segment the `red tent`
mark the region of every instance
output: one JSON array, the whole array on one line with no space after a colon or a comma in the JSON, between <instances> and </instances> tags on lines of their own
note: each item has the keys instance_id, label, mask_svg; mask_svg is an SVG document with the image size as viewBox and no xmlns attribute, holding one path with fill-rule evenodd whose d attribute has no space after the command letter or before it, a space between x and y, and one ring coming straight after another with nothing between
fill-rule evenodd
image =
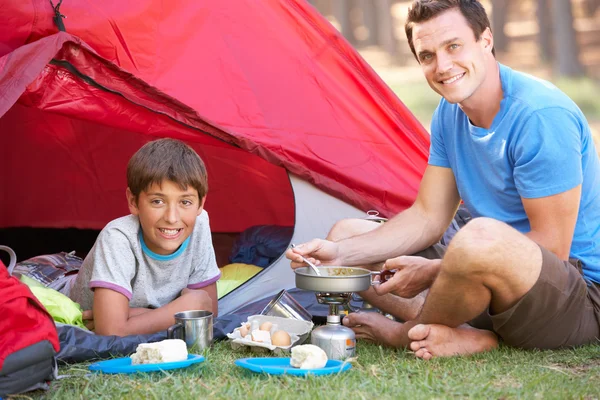
<instances>
[{"instance_id":1,"label":"red tent","mask_svg":"<svg viewBox=\"0 0 600 400\"><path fill-rule=\"evenodd\" d=\"M155 137L171 136L191 142L209 166L210 192L207 205L215 231L238 231L256 223L293 224L293 216L285 202L292 197L286 169L362 210L376 209L388 216L407 207L414 199L426 161L428 134L384 83L323 17L306 2L295 0L183 2L173 3L149 0L135 2L67 0L61 6L67 33L60 33L53 22L54 12L49 0L5 0L0 10L0 123L2 172L0 183L2 189L0 226L87 227L101 229L108 220L126 214L124 168L129 157L144 142Z\"/></svg>"},{"instance_id":2,"label":"red tent","mask_svg":"<svg viewBox=\"0 0 600 400\"><path fill-rule=\"evenodd\" d=\"M206 205L214 232L238 232L257 224L294 225L298 220L298 192L290 183L289 174L362 211L373 209L388 217L413 203L427 160L429 136L422 126L350 45L309 3L301 0L238 0L165 2L156 0L122 1L63 0L60 9L67 32L60 32L53 20L57 14L48 0L4 0L0 12L0 166L0 228L14 227L77 228L101 229L108 221L127 213L125 198L125 167L130 156L147 140L168 136L181 139L193 146L208 165L209 193ZM318 230L296 240L324 234Z\"/></svg>"}]
</instances>

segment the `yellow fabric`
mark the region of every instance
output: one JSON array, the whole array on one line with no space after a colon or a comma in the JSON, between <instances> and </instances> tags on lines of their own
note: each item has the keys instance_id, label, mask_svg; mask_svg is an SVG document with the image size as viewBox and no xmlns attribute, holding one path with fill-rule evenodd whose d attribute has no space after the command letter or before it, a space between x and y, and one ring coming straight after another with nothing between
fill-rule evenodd
<instances>
[{"instance_id":1,"label":"yellow fabric","mask_svg":"<svg viewBox=\"0 0 600 400\"><path fill-rule=\"evenodd\" d=\"M221 277L217 282L217 287L218 299L224 296L251 278L263 269L255 265L239 263L235 263L226 265L220 269L221 273Z\"/></svg>"},{"instance_id":2,"label":"yellow fabric","mask_svg":"<svg viewBox=\"0 0 600 400\"><path fill-rule=\"evenodd\" d=\"M86 329L82 317L82 311L80 305L61 293L53 289L44 286L40 283L24 275L20 275L20 280L27 285L35 296L46 309L56 322L73 325Z\"/></svg>"}]
</instances>

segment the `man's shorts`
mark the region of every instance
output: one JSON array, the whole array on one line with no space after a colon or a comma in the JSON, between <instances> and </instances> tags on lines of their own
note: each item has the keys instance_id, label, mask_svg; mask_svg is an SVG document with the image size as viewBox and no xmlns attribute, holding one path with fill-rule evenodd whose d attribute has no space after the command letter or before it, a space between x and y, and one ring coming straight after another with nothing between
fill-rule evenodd
<instances>
[{"instance_id":1,"label":"man's shorts","mask_svg":"<svg viewBox=\"0 0 600 400\"><path fill-rule=\"evenodd\" d=\"M551 349L581 345L597 341L600 337L600 285L583 279L580 260L562 261L550 251L541 247L543 259L540 276L530 291L511 308L501 313L489 316L495 332L509 345L521 348Z\"/></svg>"},{"instance_id":2,"label":"man's shorts","mask_svg":"<svg viewBox=\"0 0 600 400\"><path fill-rule=\"evenodd\" d=\"M600 284L585 281L582 274L581 264L579 260L573 259L568 262L561 260L550 251L540 247L543 259L540 275L533 287L510 309L498 314L492 315L487 311L468 323L476 328L492 330L507 344L516 347L528 349L534 348L543 349L551 349L581 345L600 340ZM435 245L415 255L431 259L442 258L446 249L440 245Z\"/></svg>"}]
</instances>

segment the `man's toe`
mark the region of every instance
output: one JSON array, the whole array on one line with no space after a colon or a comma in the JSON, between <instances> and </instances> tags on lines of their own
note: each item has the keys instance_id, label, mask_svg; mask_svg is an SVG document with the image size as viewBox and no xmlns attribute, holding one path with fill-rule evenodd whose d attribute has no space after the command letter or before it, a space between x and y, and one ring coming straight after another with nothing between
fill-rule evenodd
<instances>
[{"instance_id":1,"label":"man's toe","mask_svg":"<svg viewBox=\"0 0 600 400\"><path fill-rule=\"evenodd\" d=\"M427 338L430 332L430 325L419 324L412 327L408 332L408 338L414 341L421 341Z\"/></svg>"}]
</instances>

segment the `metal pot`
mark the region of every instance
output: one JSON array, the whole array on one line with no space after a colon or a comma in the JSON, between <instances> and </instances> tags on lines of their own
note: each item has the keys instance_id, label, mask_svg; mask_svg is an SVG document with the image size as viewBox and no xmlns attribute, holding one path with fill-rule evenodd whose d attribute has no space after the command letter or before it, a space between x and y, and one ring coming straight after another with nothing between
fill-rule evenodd
<instances>
[{"instance_id":1,"label":"metal pot","mask_svg":"<svg viewBox=\"0 0 600 400\"><path fill-rule=\"evenodd\" d=\"M360 292L368 289L371 285L371 277L373 273L367 269L354 267L322 266L318 267L321 276L315 275L308 266L295 269L296 279L295 277L296 287L301 289L319 292L340 293Z\"/></svg>"}]
</instances>

